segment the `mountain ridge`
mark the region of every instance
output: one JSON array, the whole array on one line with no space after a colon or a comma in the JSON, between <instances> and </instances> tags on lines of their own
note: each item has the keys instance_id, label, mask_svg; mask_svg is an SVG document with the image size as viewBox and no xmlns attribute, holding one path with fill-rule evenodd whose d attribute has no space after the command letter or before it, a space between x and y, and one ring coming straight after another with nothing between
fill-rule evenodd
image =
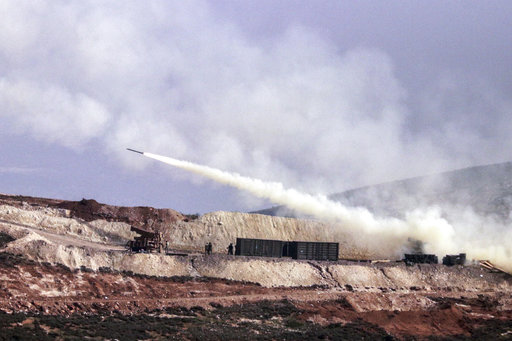
<instances>
[{"instance_id":1,"label":"mountain ridge","mask_svg":"<svg viewBox=\"0 0 512 341\"><path fill-rule=\"evenodd\" d=\"M337 201L347 206L366 207L373 213L380 216L389 216L402 217L406 212L414 209L435 206L445 209L450 208L469 208L479 215L497 217L502 220L509 220L512 209L512 162L499 163L469 167L430 175L420 176L373 185L365 186L329 195L330 199ZM251 213L291 217L301 217L300 213L282 206L276 206L271 208L255 211Z\"/></svg>"}]
</instances>

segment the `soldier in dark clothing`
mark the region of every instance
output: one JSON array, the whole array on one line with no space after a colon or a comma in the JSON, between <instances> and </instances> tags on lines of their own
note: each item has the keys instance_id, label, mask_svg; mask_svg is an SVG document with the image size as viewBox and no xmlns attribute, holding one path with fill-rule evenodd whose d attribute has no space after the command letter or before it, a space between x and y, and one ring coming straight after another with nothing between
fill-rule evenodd
<instances>
[{"instance_id":1,"label":"soldier in dark clothing","mask_svg":"<svg viewBox=\"0 0 512 341\"><path fill-rule=\"evenodd\" d=\"M233 245L231 242L227 248L228 252L228 255L233 255Z\"/></svg>"},{"instance_id":2,"label":"soldier in dark clothing","mask_svg":"<svg viewBox=\"0 0 512 341\"><path fill-rule=\"evenodd\" d=\"M210 241L208 244L208 254L210 254L211 256L212 252L212 244Z\"/></svg>"}]
</instances>

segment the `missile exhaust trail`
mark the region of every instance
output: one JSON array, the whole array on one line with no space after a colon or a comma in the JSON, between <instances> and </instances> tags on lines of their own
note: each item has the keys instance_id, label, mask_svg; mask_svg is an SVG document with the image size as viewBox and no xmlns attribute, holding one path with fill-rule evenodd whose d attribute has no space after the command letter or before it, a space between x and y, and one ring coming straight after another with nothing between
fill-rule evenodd
<instances>
[{"instance_id":1,"label":"missile exhaust trail","mask_svg":"<svg viewBox=\"0 0 512 341\"><path fill-rule=\"evenodd\" d=\"M470 235L460 241L462 234L457 235L454 227L441 215L437 209L417 210L406 213L404 218L384 217L378 217L372 214L368 209L361 207L349 207L337 202L330 200L327 196L306 194L291 188L285 188L280 182L268 182L194 163L127 148L128 150L167 164L208 178L216 182L220 183L246 191L258 197L267 199L274 203L288 206L288 207L323 220L335 223L336 228L351 236L353 242L365 248L377 248L387 257L395 257L403 252L403 248L411 238L423 241L427 252L439 254L454 253L463 246L467 251L468 256L477 259L488 259L512 271L512 258L506 245L481 246L481 241L473 239Z\"/></svg>"},{"instance_id":2,"label":"missile exhaust trail","mask_svg":"<svg viewBox=\"0 0 512 341\"><path fill-rule=\"evenodd\" d=\"M300 212L314 216L321 219L333 222L352 221L352 229L361 229L371 232L377 231L383 226L366 210L352 210L322 195L313 195L302 193L292 188L285 188L280 182L268 182L240 175L241 174L227 172L206 166L146 152L141 152L130 149L128 150L143 154L145 156L170 165L208 178L216 182L249 192L257 197L267 199L274 203L285 205ZM397 219L392 218L387 220L387 225L394 226L398 234L402 235L406 233L406 228L405 224Z\"/></svg>"}]
</instances>

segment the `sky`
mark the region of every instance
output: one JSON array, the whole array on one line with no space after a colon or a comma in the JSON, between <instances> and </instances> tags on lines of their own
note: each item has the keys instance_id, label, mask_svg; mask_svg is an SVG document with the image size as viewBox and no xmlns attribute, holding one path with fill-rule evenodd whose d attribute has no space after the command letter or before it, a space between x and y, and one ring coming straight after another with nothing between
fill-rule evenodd
<instances>
[{"instance_id":1,"label":"sky","mask_svg":"<svg viewBox=\"0 0 512 341\"><path fill-rule=\"evenodd\" d=\"M263 180L277 182L310 194L329 194L368 185L466 167L512 160L512 2L508 1L202 1L0 1L0 193L78 200L85 198L116 205L137 205L172 208L184 213L203 213L216 210L247 211L268 207L270 203L125 150L131 148L189 161Z\"/></svg>"}]
</instances>

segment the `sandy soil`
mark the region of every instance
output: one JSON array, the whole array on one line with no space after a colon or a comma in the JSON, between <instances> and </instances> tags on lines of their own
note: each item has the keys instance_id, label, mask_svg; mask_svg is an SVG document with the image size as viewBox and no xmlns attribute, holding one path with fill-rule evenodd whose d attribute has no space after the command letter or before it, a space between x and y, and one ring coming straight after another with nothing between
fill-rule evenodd
<instances>
[{"instance_id":1,"label":"sandy soil","mask_svg":"<svg viewBox=\"0 0 512 341\"><path fill-rule=\"evenodd\" d=\"M209 256L193 253L183 256L156 254L132 254L124 250L123 244L133 236L129 228L134 219L159 219L173 224L193 219L168 210L158 211L147 208L115 208L90 202L64 203L54 200L0 196L0 327L3 331L0 340L15 337L43 339L52 338L72 339L78 334L100 339L238 339L242 337L254 339L437 339L505 339L512 336L512 278L508 274L489 271L476 265L448 267L441 265L425 265L409 266L399 262L376 264L344 261L334 262L296 261L289 259L273 259L253 257L236 257L219 254ZM72 211L82 209L82 219Z\"/></svg>"},{"instance_id":2,"label":"sandy soil","mask_svg":"<svg viewBox=\"0 0 512 341\"><path fill-rule=\"evenodd\" d=\"M179 277L163 278L111 272L96 272L84 269L73 271L64 267L28 261L18 256L1 254L0 270L0 310L9 313L24 313L28 316L32 313L66 316L77 314L97 314L104 316L115 314L155 314L159 316L173 308L198 309L214 312L221 308L245 306L262 302L289 302L295 309L291 316L302 323L311 323L325 328L363 321L384 330L389 336L397 338L432 336L470 336L486 326L492 321L506 327L512 316L511 295L494 292L481 293L477 292L421 291L394 293L357 292L338 289L313 287L303 288L265 288L255 284L220 279ZM261 317L254 315L251 323L261 323Z\"/></svg>"}]
</instances>

